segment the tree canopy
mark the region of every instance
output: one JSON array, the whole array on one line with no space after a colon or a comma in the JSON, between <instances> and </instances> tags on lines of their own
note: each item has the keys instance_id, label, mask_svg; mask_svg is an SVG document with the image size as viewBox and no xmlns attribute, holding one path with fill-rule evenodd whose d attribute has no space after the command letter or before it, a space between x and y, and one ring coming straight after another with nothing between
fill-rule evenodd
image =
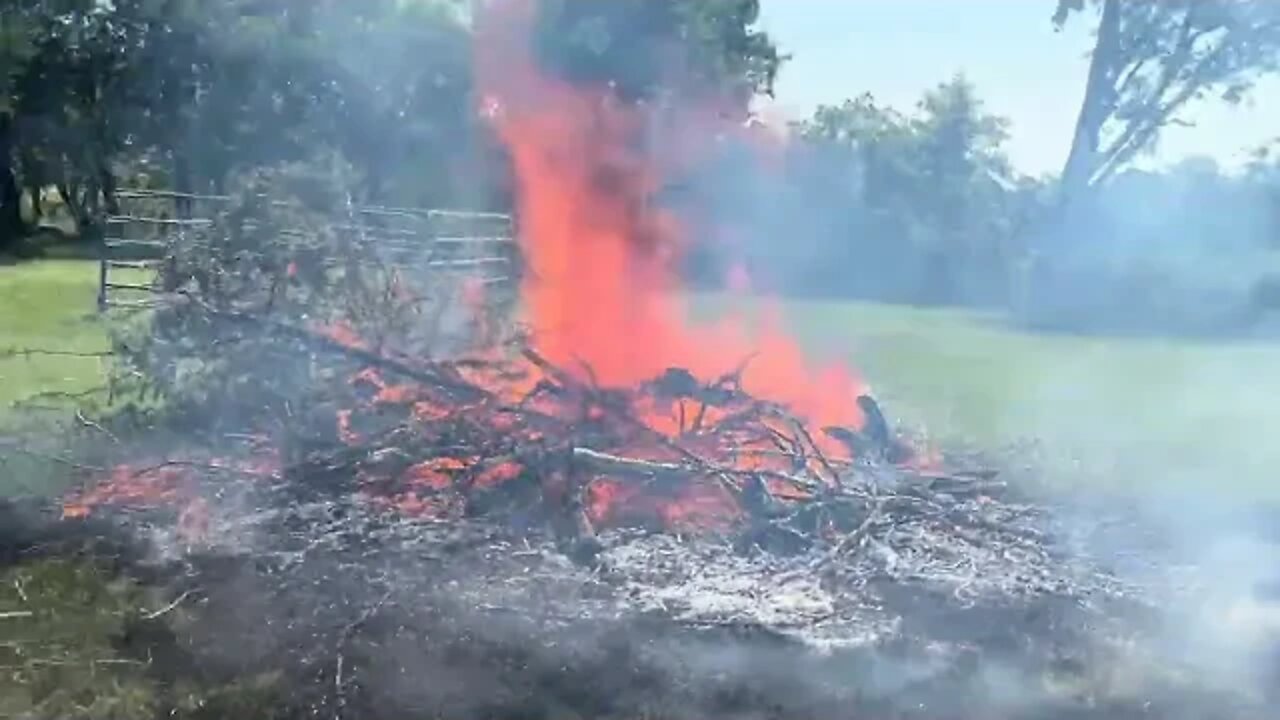
<instances>
[{"instance_id":1,"label":"tree canopy","mask_svg":"<svg viewBox=\"0 0 1280 720\"><path fill-rule=\"evenodd\" d=\"M110 205L119 176L185 191L221 191L228 176L257 167L297 161L328 149L342 153L355 167L362 199L379 203L492 205L503 200L491 190L495 172L484 127L474 111L471 38L466 4L457 0L235 0L213 3L194 0L15 0L0 10L0 248L29 228L20 208L24 194L39 209L42 188L55 187L83 231ZM755 28L757 0L584 2L580 0L538 0L546 58L570 80L604 79L623 93L645 95L664 89L733 97L744 107L752 94L769 91L781 60L769 37Z\"/></svg>"},{"instance_id":2,"label":"tree canopy","mask_svg":"<svg viewBox=\"0 0 1280 720\"><path fill-rule=\"evenodd\" d=\"M1230 103L1241 102L1262 74L1280 68L1280 4L1267 0L1059 0L1053 22L1061 26L1077 15L1094 14L1098 20L1085 93L1068 159L1061 176L1068 197L1109 178L1138 155L1154 146L1163 127L1179 120L1179 113L1194 101L1213 96Z\"/></svg>"},{"instance_id":3,"label":"tree canopy","mask_svg":"<svg viewBox=\"0 0 1280 720\"><path fill-rule=\"evenodd\" d=\"M538 17L540 54L547 65L570 81L613 84L623 96L635 99L648 98L662 91L705 98L715 93L744 106L757 93L771 94L783 58L768 35L756 27L760 0L617 0L609 3L592 0L543 0Z\"/></svg>"},{"instance_id":4,"label":"tree canopy","mask_svg":"<svg viewBox=\"0 0 1280 720\"><path fill-rule=\"evenodd\" d=\"M823 205L852 219L843 229L846 246L861 249L842 264L877 266L884 278L894 279L913 298L946 303L973 294L964 287L984 267L991 271L1006 265L1008 245L1021 225L1031 182L1014 174L1004 150L1009 120L987 112L972 83L959 75L926 92L910 116L879 104L870 94L832 106L819 106L810 119L794 127L806 147L800 151L810 194L829 198Z\"/></svg>"}]
</instances>

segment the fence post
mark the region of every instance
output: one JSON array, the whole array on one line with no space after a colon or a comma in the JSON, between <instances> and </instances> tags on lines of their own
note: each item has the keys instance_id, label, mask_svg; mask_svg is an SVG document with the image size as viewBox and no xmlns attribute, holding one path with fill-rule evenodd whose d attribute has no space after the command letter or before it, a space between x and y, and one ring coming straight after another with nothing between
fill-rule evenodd
<instances>
[{"instance_id":1,"label":"fence post","mask_svg":"<svg viewBox=\"0 0 1280 720\"><path fill-rule=\"evenodd\" d=\"M107 293L109 254L109 247L104 235L103 241L98 244L99 250L99 277L97 303L99 313L105 312L107 305Z\"/></svg>"}]
</instances>

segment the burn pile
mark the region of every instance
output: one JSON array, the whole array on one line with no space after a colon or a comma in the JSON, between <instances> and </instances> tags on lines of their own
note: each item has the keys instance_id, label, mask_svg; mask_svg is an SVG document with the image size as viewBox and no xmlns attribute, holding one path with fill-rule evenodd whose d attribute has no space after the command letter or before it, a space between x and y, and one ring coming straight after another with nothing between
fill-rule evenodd
<instances>
[{"instance_id":1,"label":"burn pile","mask_svg":"<svg viewBox=\"0 0 1280 720\"><path fill-rule=\"evenodd\" d=\"M819 412L754 395L751 360L710 381L678 366L631 385L604 384L586 361L562 367L546 358L533 335L447 359L430 360L369 341L351 324L310 329L218 308L193 294L171 311L205 316L211 325L252 326L326 372L297 408L281 415L243 411L242 417L284 417L284 423L123 447L63 503L56 533L26 543L44 553L81 533L113 540L107 553L127 576L143 579L158 597L123 644L165 686L176 691L188 677L258 688L282 717L635 717L693 718L749 713L775 717L1043 717L1051 711L1114 718L1165 699L1198 718L1200 695L1152 681L1112 702L1096 686L1154 615L1142 596L1057 541L1054 516L986 471L951 462L896 436L869 394L849 395L856 423L815 425ZM239 396L251 408L263 398Z\"/></svg>"},{"instance_id":2,"label":"burn pile","mask_svg":"<svg viewBox=\"0 0 1280 720\"><path fill-rule=\"evenodd\" d=\"M134 632L165 639L135 651L171 682L186 673L213 679L266 678L282 716L390 717L706 717L750 712L772 717L1061 717L1119 717L1164 700L1198 718L1200 695L1149 684L1111 701L1095 686L1154 617L1143 596L1056 542L1054 517L984 472L925 467L881 426L872 399L862 429L812 429L781 406L745 394L736 373L704 385L677 368L640 387L600 388L552 365L529 347L508 357L409 364L338 343L332 352L359 366L348 379L358 406L339 412L332 446L266 451L257 437L235 456L191 453L151 465L122 465L64 503L62 533L79 526L119 539L126 574L147 579L163 598Z\"/></svg>"},{"instance_id":3,"label":"burn pile","mask_svg":"<svg viewBox=\"0 0 1280 720\"><path fill-rule=\"evenodd\" d=\"M171 302L151 315L140 372L166 389L160 427L136 443L117 442L78 465L87 482L63 501L53 535L19 542L34 553L65 545L76 532L112 538L111 561L161 596L121 644L179 703L189 677L243 685L268 695L277 717L414 718L997 717L1205 717L1202 694L1150 673L1137 687L1115 688L1111 671L1141 639L1153 604L1058 540L1055 517L986 470L954 462L895 433L863 381L842 363L814 364L775 322L689 321L676 269L693 236L652 200L673 166L696 161L699 141L733 129L696 111L663 154L646 145L651 114L603 90L570 86L538 73L517 16L479 18L484 110L512 160L521 261L519 333L492 325L494 312L476 311L468 324L501 341L441 344L421 303L462 294L473 312L491 290L408 263L391 270L358 233L302 217L284 230L260 214L297 206L256 185L203 237L179 247L160 281ZM311 204L340 212L342 192L333 191Z\"/></svg>"},{"instance_id":4,"label":"burn pile","mask_svg":"<svg viewBox=\"0 0 1280 720\"><path fill-rule=\"evenodd\" d=\"M284 673L276 680L290 711L354 717L630 716L695 717L760 710L777 717L825 717L859 710L936 718L971 702L973 717L999 704L1043 708L1037 680L1081 666L1106 649L1099 628L1124 590L1085 565L1056 556L1040 509L1008 500L989 473L947 473L824 452L807 427L777 407L743 394L731 378L709 386L674 387L691 376L674 370L642 389L602 390L574 380L530 352L512 367L538 371L535 386L513 402L474 380L513 372L506 363L461 361L418 366L415 380L389 385L369 366L351 378L368 402L342 417L342 441L288 464L247 451L239 458L191 456L151 467L123 466L64 505L67 524L108 522L128 540L129 573L150 578L173 608L169 666L230 678ZM661 402L688 405L684 430L671 436L652 428L638 411Z\"/></svg>"}]
</instances>

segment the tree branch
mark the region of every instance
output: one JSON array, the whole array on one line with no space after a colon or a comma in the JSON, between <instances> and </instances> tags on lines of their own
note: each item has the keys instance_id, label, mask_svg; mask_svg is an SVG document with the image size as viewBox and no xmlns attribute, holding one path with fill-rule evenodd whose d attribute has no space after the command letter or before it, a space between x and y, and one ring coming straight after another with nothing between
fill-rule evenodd
<instances>
[{"instance_id":1,"label":"tree branch","mask_svg":"<svg viewBox=\"0 0 1280 720\"><path fill-rule=\"evenodd\" d=\"M1203 69L1213 63L1230 44L1227 38L1197 63L1191 65L1189 61L1196 42L1203 37L1222 28L1221 24L1195 29L1196 6L1194 2L1188 9L1180 27L1178 43L1164 64L1157 86L1144 103L1146 111L1130 120L1123 133L1100 154L1104 159L1094 171L1089 181L1089 185L1096 185L1109 179L1125 164L1151 142L1157 132L1166 125L1174 113L1191 98L1200 87L1193 79L1204 74ZM1193 67L1185 76L1182 89L1168 102L1160 102L1184 75L1183 70Z\"/></svg>"},{"instance_id":2,"label":"tree branch","mask_svg":"<svg viewBox=\"0 0 1280 720\"><path fill-rule=\"evenodd\" d=\"M1116 86L1114 97L1120 97L1124 95L1141 70L1153 58L1146 56L1131 64L1129 68L1121 77Z\"/></svg>"}]
</instances>

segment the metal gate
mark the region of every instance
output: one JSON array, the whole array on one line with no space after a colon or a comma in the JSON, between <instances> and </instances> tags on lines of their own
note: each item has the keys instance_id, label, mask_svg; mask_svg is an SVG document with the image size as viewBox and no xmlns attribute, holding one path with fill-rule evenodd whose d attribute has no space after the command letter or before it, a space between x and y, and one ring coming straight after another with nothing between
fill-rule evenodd
<instances>
[{"instance_id":1,"label":"metal gate","mask_svg":"<svg viewBox=\"0 0 1280 720\"><path fill-rule=\"evenodd\" d=\"M518 263L511 216L507 214L438 209L353 206L345 218L332 220L331 227L336 231L358 233L361 238L377 244L381 257L411 262L427 253L430 259L423 264L435 271L467 273L487 285L511 286L516 278ZM153 282L156 269L173 247L180 247L186 234L215 225L213 218L233 201L231 196L193 194L159 190L130 189L116 193L122 213L106 218L106 234L101 251L97 303L100 311L116 308L145 308L166 301Z\"/></svg>"}]
</instances>

